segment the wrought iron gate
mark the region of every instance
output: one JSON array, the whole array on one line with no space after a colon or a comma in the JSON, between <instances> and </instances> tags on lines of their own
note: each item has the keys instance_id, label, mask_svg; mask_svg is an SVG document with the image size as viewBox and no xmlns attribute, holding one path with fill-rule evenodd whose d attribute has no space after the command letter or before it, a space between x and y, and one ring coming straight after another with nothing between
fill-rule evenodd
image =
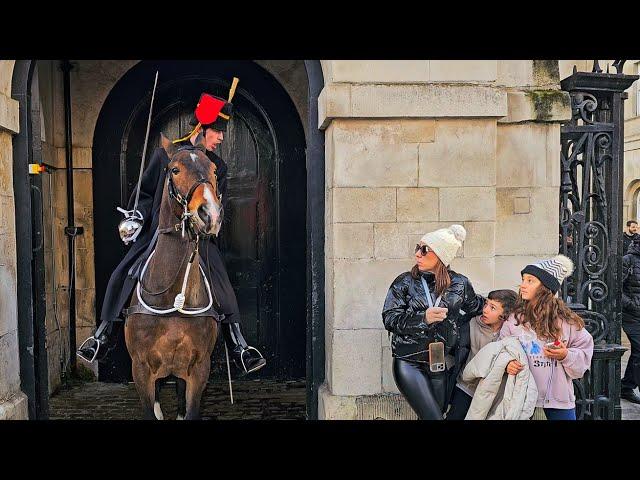
<instances>
[{"instance_id":1,"label":"wrought iron gate","mask_svg":"<svg viewBox=\"0 0 640 480\"><path fill-rule=\"evenodd\" d=\"M580 381L574 381L576 396L576 414L579 419L620 419L621 358L625 350L621 345L622 227L624 120L623 102L627 97L626 91L639 76L621 74L624 60L617 60L613 65L618 73L603 73L596 59L592 72L576 72L560 82L562 90L568 91L571 97L572 119L561 126L560 248L560 252L574 260L575 271L562 286L561 295L570 307L584 319L587 328L594 338L595 346L591 368Z\"/></svg>"}]
</instances>

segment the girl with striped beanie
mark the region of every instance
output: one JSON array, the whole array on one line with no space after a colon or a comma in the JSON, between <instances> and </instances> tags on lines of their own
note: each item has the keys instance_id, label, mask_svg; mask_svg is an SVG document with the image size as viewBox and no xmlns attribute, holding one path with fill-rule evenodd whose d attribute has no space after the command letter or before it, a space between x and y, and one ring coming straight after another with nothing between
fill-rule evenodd
<instances>
[{"instance_id":1,"label":"girl with striped beanie","mask_svg":"<svg viewBox=\"0 0 640 480\"><path fill-rule=\"evenodd\" d=\"M501 329L500 338L516 335L527 354L528 365L534 377L538 391L537 407L542 407L548 420L575 420L575 396L572 380L581 378L590 367L594 344L592 336L586 329L583 319L566 306L563 300L556 296L564 279L574 271L573 261L564 255L558 256L528 265L521 271L522 281L520 286L519 299L512 313ZM525 367L514 359L508 365L506 370L509 375L516 375Z\"/></svg>"}]
</instances>

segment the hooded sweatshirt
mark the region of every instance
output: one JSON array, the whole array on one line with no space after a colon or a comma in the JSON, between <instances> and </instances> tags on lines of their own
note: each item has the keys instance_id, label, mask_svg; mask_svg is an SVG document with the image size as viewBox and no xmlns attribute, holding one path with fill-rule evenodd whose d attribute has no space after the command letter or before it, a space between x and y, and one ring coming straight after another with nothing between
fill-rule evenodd
<instances>
[{"instance_id":1,"label":"hooded sweatshirt","mask_svg":"<svg viewBox=\"0 0 640 480\"><path fill-rule=\"evenodd\" d=\"M518 325L515 318L512 314L503 325L500 334L500 338L509 337L517 337L527 354L528 365L533 375L538 391L537 407L561 409L570 409L575 408L575 396L572 380L581 378L590 367L594 346L593 338L585 328L578 330L577 326L562 320L562 339L567 341L568 353L566 357L560 361L546 357L543 352L544 340L538 338L535 332L526 325Z\"/></svg>"}]
</instances>

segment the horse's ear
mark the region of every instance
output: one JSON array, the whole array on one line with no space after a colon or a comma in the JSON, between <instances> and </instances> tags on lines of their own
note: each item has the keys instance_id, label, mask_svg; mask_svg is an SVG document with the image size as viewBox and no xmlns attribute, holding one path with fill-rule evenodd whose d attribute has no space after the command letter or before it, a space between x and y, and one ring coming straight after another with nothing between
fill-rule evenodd
<instances>
[{"instance_id":1,"label":"horse's ear","mask_svg":"<svg viewBox=\"0 0 640 480\"><path fill-rule=\"evenodd\" d=\"M161 145L162 147L170 158L172 157L176 150L177 149L175 145L161 132Z\"/></svg>"}]
</instances>

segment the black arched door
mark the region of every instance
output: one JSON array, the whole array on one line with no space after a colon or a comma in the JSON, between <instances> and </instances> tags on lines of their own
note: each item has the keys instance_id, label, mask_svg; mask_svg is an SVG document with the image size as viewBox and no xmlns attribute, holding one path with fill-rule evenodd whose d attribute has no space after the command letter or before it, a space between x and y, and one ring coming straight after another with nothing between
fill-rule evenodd
<instances>
[{"instance_id":1,"label":"black arched door","mask_svg":"<svg viewBox=\"0 0 640 480\"><path fill-rule=\"evenodd\" d=\"M230 80L235 75L241 79L234 100L234 114L218 154L229 164L226 209L222 233L222 249L230 278L238 299L244 333L249 343L260 349L269 362L257 375L297 378L305 375L305 213L306 191L304 136L299 117L285 91L267 72L251 62L142 62L125 75L108 97L99 118L94 141L94 202L96 237L96 307L99 314L108 277L125 252L115 228L119 219L115 206L125 203L136 184L144 140L153 76L157 67L159 76L148 150L158 145L161 131L169 138L175 138L189 131L188 123L198 98L205 91L221 97L227 97ZM121 338L120 345L100 373L101 380L130 380L130 360ZM214 360L220 364L224 359L221 340L214 354Z\"/></svg>"}]
</instances>

